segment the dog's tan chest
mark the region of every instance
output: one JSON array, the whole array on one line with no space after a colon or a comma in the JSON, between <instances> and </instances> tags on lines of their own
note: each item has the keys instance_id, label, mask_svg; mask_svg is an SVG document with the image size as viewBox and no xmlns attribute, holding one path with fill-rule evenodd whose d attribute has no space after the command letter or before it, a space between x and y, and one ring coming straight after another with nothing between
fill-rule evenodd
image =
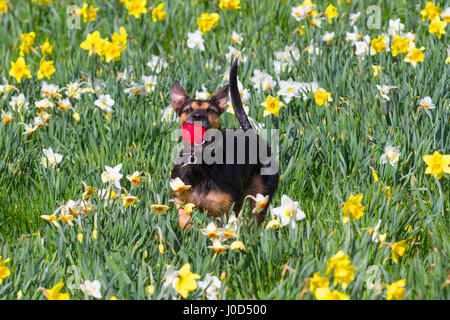
<instances>
[{"instance_id":1,"label":"dog's tan chest","mask_svg":"<svg viewBox=\"0 0 450 320\"><path fill-rule=\"evenodd\" d=\"M207 210L209 214L220 215L228 212L232 205L233 201L230 195L223 192L212 190L205 192L200 192L194 189L184 191L184 192L176 196L176 200L186 203L194 203L197 209L202 209Z\"/></svg>"}]
</instances>

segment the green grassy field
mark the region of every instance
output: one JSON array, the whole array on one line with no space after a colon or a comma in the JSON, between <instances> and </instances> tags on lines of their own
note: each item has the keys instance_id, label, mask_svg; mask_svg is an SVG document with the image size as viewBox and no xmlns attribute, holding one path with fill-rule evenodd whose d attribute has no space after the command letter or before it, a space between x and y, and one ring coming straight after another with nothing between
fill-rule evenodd
<instances>
[{"instance_id":1,"label":"green grassy field","mask_svg":"<svg viewBox=\"0 0 450 320\"><path fill-rule=\"evenodd\" d=\"M322 19L319 29L310 14L298 22L290 12L300 1L240 0L240 10L222 10L218 1L168 0L164 6L165 18L152 20L152 11L160 2L146 1L147 12L136 19L119 0L86 1L99 9L94 21L72 20L65 1L20 1L8 1L8 11L0 14L0 109L12 115L9 123L2 117L0 133L0 299L47 299L42 289L64 282L61 292L70 293L70 299L94 299L78 287L85 280L99 280L102 299L157 299L184 298L164 279L169 264L179 271L188 262L192 272L200 276L197 283L209 275L220 278L219 299L316 299L318 295L309 279L316 273L328 279L330 292L339 292L351 299L387 299L391 284L404 278L406 290L396 291L402 299L450 299L449 240L450 176L447 172L440 179L425 173L427 165L422 157L435 153L450 154L449 93L448 35L429 32L430 20L420 20L426 1L333 1L339 15L329 23L324 12L331 1L314 1L316 11ZM267 129L280 129L279 159L281 179L271 207L279 207L283 194L298 202L307 217L295 223L296 227L266 228L272 216L268 215L260 228L251 222L247 205L238 219L239 237L246 250L216 253L209 247L213 242L199 231L215 219L194 208L192 229L180 229L169 181L174 160L173 151L178 143L171 136L178 126L175 116L163 118L161 112L170 105L169 88L177 79L193 97L204 86L209 94L220 88L233 59L229 45L241 51L239 78L248 93L249 116ZM279 109L279 116L265 115L262 104L268 96L278 97L279 81L289 79L316 84L331 94L331 101L319 106L312 91L294 98ZM77 98L69 98L72 107L62 111L56 98L50 98L56 105L45 110L51 117L48 123L28 136L22 123L31 124L40 111L34 103L44 99L41 90L44 81L59 86L61 99L67 98L65 86L76 81L86 90ZM42 218L72 200L82 199L85 188L82 182L98 191L104 188L116 192L117 200L106 201L94 193L88 201L96 208L73 218L73 227L58 219L59 228ZM98 30L102 38L111 39L123 25L128 36L119 58L108 61L79 47L88 35ZM414 32L416 48L423 47L424 59L415 66L405 60L406 51L393 57L389 21L400 18L405 33ZM384 52L357 56L355 45L346 40L346 32L353 32L349 14L362 12L356 24L362 40L367 35L372 41L384 33L391 40ZM188 47L188 34L197 31L200 13L219 13L218 25L203 34L205 50ZM35 39L23 55L32 77L20 81L9 72L20 57L21 34L35 32ZM343 223L345 201L361 192L364 209L362 217ZM54 62L55 71L49 78L36 78L43 54L40 47L46 41L55 48L44 60ZM105 166L113 167L121 163L121 190L101 181ZM260 91L250 81L256 68L273 76L274 88ZM142 76L156 75L156 84L142 95L128 94L125 90L143 82ZM395 166L380 161L387 144L399 147L400 156ZM55 167L43 165L44 147L64 156ZM109 114L94 104L101 94L108 94L115 102ZM287 67L278 74L273 63L287 46L293 46L285 56ZM333 256L341 250L348 256L349 263L338 264L327 275ZM380 28L370 25L369 5L379 6ZM222 127L237 127L237 121L230 112L222 114ZM154 54L168 62L161 70L147 65ZM143 170L145 179L135 186L125 176ZM207 299L201 287L188 291L187 299ZM29 107L12 107L11 100L23 93ZM137 196L135 206L125 207L119 194ZM166 214L156 214L149 206L160 203L170 207ZM377 85L396 86L388 92L389 100L380 96ZM386 237L373 241L368 228L374 228L381 219L378 235ZM419 99L429 96L436 108L419 107ZM406 250L395 260L396 244L404 239ZM232 31L244 34L241 45L232 41ZM335 283L337 270L344 269L346 280ZM321 38L327 31L336 33L329 44ZM449 2L440 1L440 9L450 7ZM372 66L382 67L376 78ZM312 43L321 53L306 49ZM71 2L82 8L82 1L75 0Z\"/></svg>"}]
</instances>

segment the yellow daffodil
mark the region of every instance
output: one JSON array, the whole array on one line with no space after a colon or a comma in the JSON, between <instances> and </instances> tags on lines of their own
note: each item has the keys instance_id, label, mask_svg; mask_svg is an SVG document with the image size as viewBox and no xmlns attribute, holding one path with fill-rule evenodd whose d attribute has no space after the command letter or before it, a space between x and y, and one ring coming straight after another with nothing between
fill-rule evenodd
<instances>
[{"instance_id":1,"label":"yellow daffodil","mask_svg":"<svg viewBox=\"0 0 450 320\"><path fill-rule=\"evenodd\" d=\"M375 65L371 66L371 67L373 71L373 76L376 78L378 78L381 71L382 67L377 65Z\"/></svg>"},{"instance_id":2,"label":"yellow daffodil","mask_svg":"<svg viewBox=\"0 0 450 320\"><path fill-rule=\"evenodd\" d=\"M139 199L135 196L126 195L121 195L121 198L123 202L124 207L126 208L130 206L130 205L134 207L135 203L139 201Z\"/></svg>"},{"instance_id":3,"label":"yellow daffodil","mask_svg":"<svg viewBox=\"0 0 450 320\"><path fill-rule=\"evenodd\" d=\"M40 46L41 51L43 55L43 56L48 55L49 55L53 54L54 46L49 43L47 38L44 43Z\"/></svg>"},{"instance_id":4,"label":"yellow daffodil","mask_svg":"<svg viewBox=\"0 0 450 320\"><path fill-rule=\"evenodd\" d=\"M437 17L441 14L442 10L439 6L439 5L436 6L435 4L430 1L428 1L427 0L425 9L421 10L421 18L424 23L427 19L433 20L436 16Z\"/></svg>"},{"instance_id":5,"label":"yellow daffodil","mask_svg":"<svg viewBox=\"0 0 450 320\"><path fill-rule=\"evenodd\" d=\"M441 36L446 33L445 29L447 25L447 23L445 20L441 20L439 16L436 16L436 17L432 19L432 21L429 26L429 32L436 35L439 38L437 39L441 39Z\"/></svg>"},{"instance_id":6,"label":"yellow daffodil","mask_svg":"<svg viewBox=\"0 0 450 320\"><path fill-rule=\"evenodd\" d=\"M93 53L95 54L98 49L98 45L100 41L100 35L99 31L94 31L94 32L87 35L86 38L80 45L81 48L89 51L89 55L90 57Z\"/></svg>"},{"instance_id":7,"label":"yellow daffodil","mask_svg":"<svg viewBox=\"0 0 450 320\"><path fill-rule=\"evenodd\" d=\"M53 64L55 62L51 61L47 61L43 58L40 62L40 66L37 75L37 79L39 79L39 80L45 77L49 80L51 76L56 70Z\"/></svg>"},{"instance_id":8,"label":"yellow daffodil","mask_svg":"<svg viewBox=\"0 0 450 320\"><path fill-rule=\"evenodd\" d=\"M160 21L161 21L166 17L167 13L168 12L163 11L163 9L165 5L165 3L161 3L157 5L157 7L152 10L152 20L155 22L159 20Z\"/></svg>"},{"instance_id":9,"label":"yellow daffodil","mask_svg":"<svg viewBox=\"0 0 450 320\"><path fill-rule=\"evenodd\" d=\"M428 167L426 169L425 174L433 174L437 179L441 179L444 173L450 174L450 155L441 155L438 151L434 151L433 155L424 155L423 158L424 162L426 163Z\"/></svg>"},{"instance_id":10,"label":"yellow daffodil","mask_svg":"<svg viewBox=\"0 0 450 320\"><path fill-rule=\"evenodd\" d=\"M319 288L315 290L315 296L317 300L349 300L350 298L349 296L340 292L336 290L335 289L332 293L328 287L324 288Z\"/></svg>"},{"instance_id":11,"label":"yellow daffodil","mask_svg":"<svg viewBox=\"0 0 450 320\"><path fill-rule=\"evenodd\" d=\"M242 251L240 250L245 251L245 246L243 242L239 240L235 240L237 241L232 242L229 248L231 250L240 251Z\"/></svg>"},{"instance_id":12,"label":"yellow daffodil","mask_svg":"<svg viewBox=\"0 0 450 320\"><path fill-rule=\"evenodd\" d=\"M64 282L60 281L62 282L57 283L53 288L49 289L45 289L47 296L46 296L48 300L69 300L70 294L68 293L62 293L60 292L63 286L64 286Z\"/></svg>"},{"instance_id":13,"label":"yellow daffodil","mask_svg":"<svg viewBox=\"0 0 450 320\"><path fill-rule=\"evenodd\" d=\"M16 62L11 62L11 69L9 70L9 74L10 76L15 78L18 83L20 83L24 77L28 79L32 77L28 65L27 66L25 60L23 57L19 57Z\"/></svg>"},{"instance_id":14,"label":"yellow daffodil","mask_svg":"<svg viewBox=\"0 0 450 320\"><path fill-rule=\"evenodd\" d=\"M331 92L327 92L327 91L321 88L319 88L316 92L314 96L315 102L320 106L332 101L331 94Z\"/></svg>"},{"instance_id":15,"label":"yellow daffodil","mask_svg":"<svg viewBox=\"0 0 450 320\"><path fill-rule=\"evenodd\" d=\"M391 249L392 251L392 258L396 264L397 262L398 264L398 258L404 255L408 246L408 240L406 239L398 242L394 243Z\"/></svg>"},{"instance_id":16,"label":"yellow daffodil","mask_svg":"<svg viewBox=\"0 0 450 320\"><path fill-rule=\"evenodd\" d=\"M150 285L146 287L145 290L147 294L152 295L154 292L154 285Z\"/></svg>"},{"instance_id":17,"label":"yellow daffodil","mask_svg":"<svg viewBox=\"0 0 450 320\"><path fill-rule=\"evenodd\" d=\"M220 17L219 14L215 13L210 14L208 13L203 13L202 12L201 17L197 18L197 24L199 29L202 35L203 34L210 30L218 25L218 21Z\"/></svg>"},{"instance_id":18,"label":"yellow daffodil","mask_svg":"<svg viewBox=\"0 0 450 320\"><path fill-rule=\"evenodd\" d=\"M105 61L109 63L110 61L115 60L119 60L121 56L122 46L117 42L110 42L108 41L103 43L105 44L101 49L101 56L104 57Z\"/></svg>"},{"instance_id":19,"label":"yellow daffodil","mask_svg":"<svg viewBox=\"0 0 450 320\"><path fill-rule=\"evenodd\" d=\"M407 53L409 48L410 43L408 39L406 37L404 38L396 34L395 36L394 34L394 39L392 44L391 46L392 52L392 56L396 56L400 53Z\"/></svg>"},{"instance_id":20,"label":"yellow daffodil","mask_svg":"<svg viewBox=\"0 0 450 320\"><path fill-rule=\"evenodd\" d=\"M328 263L327 268L327 275L334 270L333 276L334 276L334 285L341 283L343 289L346 289L349 282L351 282L354 278L354 271L357 267L352 266L348 255L344 254L343 250L340 250L332 257Z\"/></svg>"},{"instance_id":21,"label":"yellow daffodil","mask_svg":"<svg viewBox=\"0 0 450 320\"><path fill-rule=\"evenodd\" d=\"M189 215L193 213L193 209L195 206L195 204L193 203L186 203L188 204L184 205L184 209Z\"/></svg>"},{"instance_id":22,"label":"yellow daffodil","mask_svg":"<svg viewBox=\"0 0 450 320\"><path fill-rule=\"evenodd\" d=\"M75 225L73 224L74 216L63 210L60 214L58 220L59 220L65 223L70 226L71 226Z\"/></svg>"},{"instance_id":23,"label":"yellow daffodil","mask_svg":"<svg viewBox=\"0 0 450 320\"><path fill-rule=\"evenodd\" d=\"M313 274L313 277L309 278L309 290L313 292L315 292L316 289L323 288L328 288L329 282L328 277L320 277L320 273L318 272L317 272Z\"/></svg>"},{"instance_id":24,"label":"yellow daffodil","mask_svg":"<svg viewBox=\"0 0 450 320\"><path fill-rule=\"evenodd\" d=\"M348 221L361 219L360 218L364 215L365 206L362 205L361 202L363 195L362 193L359 194L355 196L351 194L348 199L345 203L343 207L343 212L344 216L343 219L343 223L347 223Z\"/></svg>"},{"instance_id":25,"label":"yellow daffodil","mask_svg":"<svg viewBox=\"0 0 450 320\"><path fill-rule=\"evenodd\" d=\"M125 2L125 5L129 15L133 15L136 19L139 19L140 15L148 13L147 12L147 0L129 0Z\"/></svg>"},{"instance_id":26,"label":"yellow daffodil","mask_svg":"<svg viewBox=\"0 0 450 320\"><path fill-rule=\"evenodd\" d=\"M6 277L10 276L11 273L8 267L6 267L6 262L7 264L10 260L9 258L5 260L2 260L2 256L0 256L0 283L1 285L3 281Z\"/></svg>"},{"instance_id":27,"label":"yellow daffodil","mask_svg":"<svg viewBox=\"0 0 450 320\"><path fill-rule=\"evenodd\" d=\"M391 300L393 299L398 300L402 300L404 297L406 293L406 289L404 288L406 285L406 281L407 280L403 279L395 282L387 286L387 293L386 300Z\"/></svg>"},{"instance_id":28,"label":"yellow daffodil","mask_svg":"<svg viewBox=\"0 0 450 320\"><path fill-rule=\"evenodd\" d=\"M41 215L40 217L45 220L51 223L56 227L59 227L60 226L58 222L57 223L57 219L56 215Z\"/></svg>"},{"instance_id":29,"label":"yellow daffodil","mask_svg":"<svg viewBox=\"0 0 450 320\"><path fill-rule=\"evenodd\" d=\"M190 270L190 265L191 264L187 263L179 270L176 284L176 288L177 292L179 292L183 298L187 297L189 293L197 289L197 284L196 280L201 278L200 275L192 273Z\"/></svg>"},{"instance_id":30,"label":"yellow daffodil","mask_svg":"<svg viewBox=\"0 0 450 320\"><path fill-rule=\"evenodd\" d=\"M334 278L334 283L335 285L341 283L342 289L346 289L349 282L351 282L354 278L354 270L357 268L348 263L339 263L335 268L333 276Z\"/></svg>"},{"instance_id":31,"label":"yellow daffodil","mask_svg":"<svg viewBox=\"0 0 450 320\"><path fill-rule=\"evenodd\" d=\"M115 32L113 33L112 38L112 42L123 51L127 47L127 43L128 35L125 28L122 25L119 29L119 34L118 34Z\"/></svg>"},{"instance_id":32,"label":"yellow daffodil","mask_svg":"<svg viewBox=\"0 0 450 320\"><path fill-rule=\"evenodd\" d=\"M86 185L85 186L85 190L83 194L82 193L82 198L84 199L88 199L94 194L96 194L97 190L94 188L90 186Z\"/></svg>"},{"instance_id":33,"label":"yellow daffodil","mask_svg":"<svg viewBox=\"0 0 450 320\"><path fill-rule=\"evenodd\" d=\"M223 10L236 10L241 9L240 4L240 0L220 0L219 8Z\"/></svg>"},{"instance_id":34,"label":"yellow daffodil","mask_svg":"<svg viewBox=\"0 0 450 320\"><path fill-rule=\"evenodd\" d=\"M336 7L335 7L331 4L329 4L324 12L328 19L328 21L331 25L332 23L332 19L338 17L338 11Z\"/></svg>"},{"instance_id":35,"label":"yellow daffodil","mask_svg":"<svg viewBox=\"0 0 450 320\"><path fill-rule=\"evenodd\" d=\"M373 55L376 55L377 53L386 51L387 46L386 45L386 39L384 35L382 35L372 40L371 41L371 51Z\"/></svg>"},{"instance_id":36,"label":"yellow daffodil","mask_svg":"<svg viewBox=\"0 0 450 320\"><path fill-rule=\"evenodd\" d=\"M8 1L6 0L0 0L0 14L2 13L6 13L8 10Z\"/></svg>"},{"instance_id":37,"label":"yellow daffodil","mask_svg":"<svg viewBox=\"0 0 450 320\"><path fill-rule=\"evenodd\" d=\"M158 214L162 214L166 213L169 208L168 206L159 204L153 204L155 205L151 205L151 212L157 213Z\"/></svg>"},{"instance_id":38,"label":"yellow daffodil","mask_svg":"<svg viewBox=\"0 0 450 320\"><path fill-rule=\"evenodd\" d=\"M277 219L273 219L269 221L266 227L266 229L269 229L282 228L281 222Z\"/></svg>"},{"instance_id":39,"label":"yellow daffodil","mask_svg":"<svg viewBox=\"0 0 450 320\"><path fill-rule=\"evenodd\" d=\"M414 46L412 46L408 51L408 52L404 60L406 62L410 63L415 67L418 62L423 62L424 60L424 52L423 54L424 47L422 47L419 49L418 49Z\"/></svg>"},{"instance_id":40,"label":"yellow daffodil","mask_svg":"<svg viewBox=\"0 0 450 320\"><path fill-rule=\"evenodd\" d=\"M31 32L27 33L24 33L20 35L20 37L22 40L22 44L19 46L20 50L20 56L22 56L30 52L31 48L32 45L34 44L36 35L35 32Z\"/></svg>"},{"instance_id":41,"label":"yellow daffodil","mask_svg":"<svg viewBox=\"0 0 450 320\"><path fill-rule=\"evenodd\" d=\"M264 117L270 114L272 114L278 117L280 108L284 106L284 104L280 101L279 100L278 95L277 97L273 97L270 95L266 98L265 102L262 103L261 106L265 107L264 113Z\"/></svg>"},{"instance_id":42,"label":"yellow daffodil","mask_svg":"<svg viewBox=\"0 0 450 320\"><path fill-rule=\"evenodd\" d=\"M89 6L89 8L87 3L83 1L83 5L81 9L77 9L76 14L84 16L83 17L83 21L86 22L91 21L95 21L97 13L99 9L100 8L96 8L92 5Z\"/></svg>"}]
</instances>

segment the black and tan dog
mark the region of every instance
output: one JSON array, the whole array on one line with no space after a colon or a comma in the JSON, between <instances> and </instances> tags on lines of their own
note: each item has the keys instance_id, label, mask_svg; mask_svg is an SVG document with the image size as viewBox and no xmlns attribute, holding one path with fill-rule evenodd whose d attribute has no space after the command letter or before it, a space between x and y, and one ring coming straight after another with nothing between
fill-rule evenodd
<instances>
[{"instance_id":1,"label":"black and tan dog","mask_svg":"<svg viewBox=\"0 0 450 320\"><path fill-rule=\"evenodd\" d=\"M191 99L179 83L175 82L170 90L170 96L173 107L179 117L179 122L182 128L186 123L201 123L205 129L219 129L221 134L220 143L210 141L203 144L198 148L191 145L190 149L192 153L187 159L199 159L193 155L204 152L210 145L216 148L212 153L220 155L219 160L211 164L189 160L176 164L172 171L172 179L179 177L187 185L191 185L190 189L175 195L179 216L179 226L184 227L190 219L190 215L184 210L182 204L194 203L197 209L207 210L207 214L217 216L228 213L231 207L237 212L241 209L244 199L248 194L254 196L259 193L268 197L270 202L277 187L279 179L278 167L269 174L264 174L264 168L276 165L270 149L262 138L254 132L243 108L238 88L237 77L237 69L238 63L237 58L230 69L230 83L212 95L209 100L201 100ZM242 129L231 129L233 134L229 135L230 129L220 130L220 115L226 110L229 93L234 110ZM256 215L258 223L261 223L265 215L266 209ZM261 148L265 149L263 156L259 155ZM227 147L232 139L232 150Z\"/></svg>"}]
</instances>

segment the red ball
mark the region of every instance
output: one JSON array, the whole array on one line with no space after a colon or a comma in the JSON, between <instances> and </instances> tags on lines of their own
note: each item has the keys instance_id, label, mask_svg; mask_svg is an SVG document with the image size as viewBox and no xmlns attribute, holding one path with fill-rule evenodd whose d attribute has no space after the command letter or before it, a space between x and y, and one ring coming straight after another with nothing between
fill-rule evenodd
<instances>
[{"instance_id":1,"label":"red ball","mask_svg":"<svg viewBox=\"0 0 450 320\"><path fill-rule=\"evenodd\" d=\"M194 144L199 144L203 142L205 133L206 131L205 127L189 123L185 123L183 126L182 131L182 137L187 143Z\"/></svg>"}]
</instances>

